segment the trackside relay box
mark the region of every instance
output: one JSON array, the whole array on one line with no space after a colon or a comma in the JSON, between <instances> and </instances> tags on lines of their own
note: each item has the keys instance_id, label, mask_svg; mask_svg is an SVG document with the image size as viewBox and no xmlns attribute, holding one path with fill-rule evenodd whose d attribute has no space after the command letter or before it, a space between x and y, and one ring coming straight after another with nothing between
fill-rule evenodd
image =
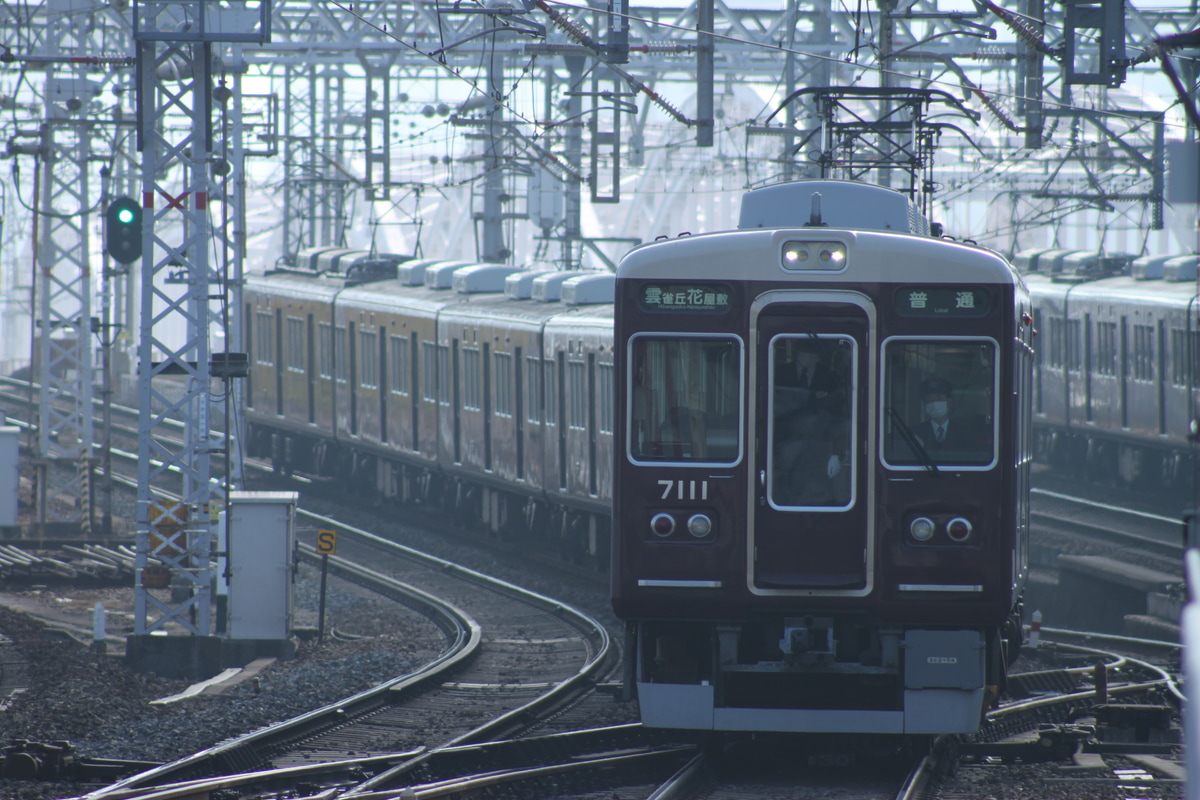
<instances>
[{"instance_id":1,"label":"trackside relay box","mask_svg":"<svg viewBox=\"0 0 1200 800\"><path fill-rule=\"evenodd\" d=\"M290 638L293 621L293 556L295 539L294 524L298 492L233 492L230 496L231 514L228 536L228 612L227 635L231 640L284 640Z\"/></svg>"}]
</instances>

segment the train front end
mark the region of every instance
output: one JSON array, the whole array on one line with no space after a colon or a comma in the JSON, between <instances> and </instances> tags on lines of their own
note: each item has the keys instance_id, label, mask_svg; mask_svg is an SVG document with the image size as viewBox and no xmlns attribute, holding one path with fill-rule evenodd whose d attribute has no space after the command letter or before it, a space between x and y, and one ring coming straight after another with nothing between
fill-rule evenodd
<instances>
[{"instance_id":1,"label":"train front end","mask_svg":"<svg viewBox=\"0 0 1200 800\"><path fill-rule=\"evenodd\" d=\"M716 730L927 733L974 731L1020 642L1019 600L1025 574L1028 467L1028 379L1031 356L1027 298L1008 262L990 252L900 230L913 219L907 198L888 189L844 182L810 181L751 192L738 230L658 242L631 251L618 270L615 330L617 402L612 584L613 609L628 623L627 676L648 726Z\"/></svg>"}]
</instances>

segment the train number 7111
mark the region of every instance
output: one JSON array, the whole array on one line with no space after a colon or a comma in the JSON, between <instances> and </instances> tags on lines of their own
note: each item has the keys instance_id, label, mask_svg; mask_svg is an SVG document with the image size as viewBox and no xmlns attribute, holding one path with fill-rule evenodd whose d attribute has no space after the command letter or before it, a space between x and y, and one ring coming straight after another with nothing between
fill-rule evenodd
<instances>
[{"instance_id":1,"label":"train number 7111","mask_svg":"<svg viewBox=\"0 0 1200 800\"><path fill-rule=\"evenodd\" d=\"M669 499L672 495L672 489L677 500L708 500L708 480L677 480L661 479L656 482L663 488L661 499Z\"/></svg>"}]
</instances>

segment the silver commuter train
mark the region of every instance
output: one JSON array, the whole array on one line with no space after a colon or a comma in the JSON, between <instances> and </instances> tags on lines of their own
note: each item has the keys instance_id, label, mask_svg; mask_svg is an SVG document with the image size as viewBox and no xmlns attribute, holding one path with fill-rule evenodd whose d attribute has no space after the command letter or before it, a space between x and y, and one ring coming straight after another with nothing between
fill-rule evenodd
<instances>
[{"instance_id":1,"label":"silver commuter train","mask_svg":"<svg viewBox=\"0 0 1200 800\"><path fill-rule=\"evenodd\" d=\"M1197 255L1118 262L1114 274L1062 267L1063 253L1056 251L1037 259L1024 258L1024 276L1033 300L1035 324L1040 334L1034 386L1035 453L1038 461L1062 477L1152 492L1179 500L1181 508L1192 492L1195 457L1190 425L1198 413L1197 362L1200 355L1200 333L1197 329Z\"/></svg>"},{"instance_id":2,"label":"silver commuter train","mask_svg":"<svg viewBox=\"0 0 1200 800\"><path fill-rule=\"evenodd\" d=\"M374 279L353 281L338 260L366 260L369 255L328 248L307 253L299 265L248 276L244 295L251 369L246 395L250 455L270 457L279 469L338 481L364 495L443 508L461 522L484 527L498 537L538 536L560 555L603 572L608 562L611 495L612 274L596 272L521 272L510 266L431 260L399 261L394 270L368 270Z\"/></svg>"}]
</instances>

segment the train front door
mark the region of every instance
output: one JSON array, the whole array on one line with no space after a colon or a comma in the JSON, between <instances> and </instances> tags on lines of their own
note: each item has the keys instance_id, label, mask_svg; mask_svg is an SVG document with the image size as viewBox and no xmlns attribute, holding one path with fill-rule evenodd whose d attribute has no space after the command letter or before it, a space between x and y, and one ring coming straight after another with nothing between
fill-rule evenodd
<instances>
[{"instance_id":1,"label":"train front door","mask_svg":"<svg viewBox=\"0 0 1200 800\"><path fill-rule=\"evenodd\" d=\"M863 595L871 590L873 557L869 467L874 437L874 393L872 377L877 371L871 337L874 310L868 298L853 292L784 291L766 294L755 303L750 319L756 343L750 386L756 429L752 441L753 486L748 541L749 589L759 595Z\"/></svg>"}]
</instances>

